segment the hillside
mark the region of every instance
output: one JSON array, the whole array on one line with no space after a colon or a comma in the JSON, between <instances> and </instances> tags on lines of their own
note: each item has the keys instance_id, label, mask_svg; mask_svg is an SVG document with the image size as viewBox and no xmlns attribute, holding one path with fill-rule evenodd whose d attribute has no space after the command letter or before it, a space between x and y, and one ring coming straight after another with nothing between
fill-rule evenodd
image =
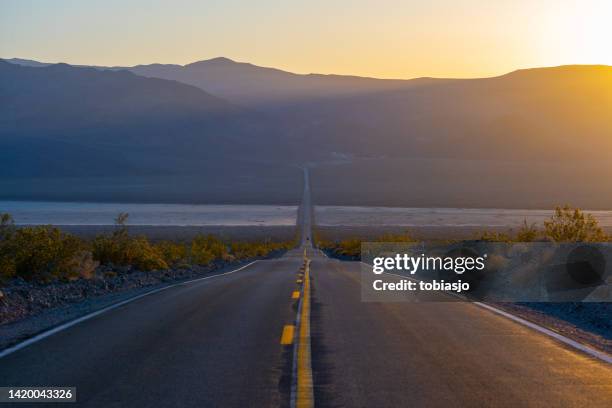
<instances>
[{"instance_id":1,"label":"hillside","mask_svg":"<svg viewBox=\"0 0 612 408\"><path fill-rule=\"evenodd\" d=\"M315 197L319 202L382 205L548 208L560 203L571 203L587 208L611 208L612 192L608 187L612 181L612 163L609 158L612 147L612 66L568 66L517 71L497 78L465 80L408 90L329 101L306 113L311 125L300 129L302 138L309 138L314 145L327 144L327 151L335 151L350 159L340 164L319 166L314 173Z\"/></svg>"},{"instance_id":2,"label":"hillside","mask_svg":"<svg viewBox=\"0 0 612 408\"><path fill-rule=\"evenodd\" d=\"M377 205L550 207L564 202L591 208L612 207L612 194L602 187L611 183L612 165L608 157L612 147L612 66L569 66L523 70L492 78L457 80L432 80L394 81L352 77L293 74L220 58L182 66L153 64L127 70L83 68L23 61L0 64L0 95L11 108L0 113L0 129L4 177L48 175L74 176L153 175L159 180L166 176L183 175L180 183L171 177L161 191L172 200L209 198L203 191L218 183L226 200L256 189L258 174L266 174L267 191L278 191L265 199L284 196L283 189L274 187L277 178L283 187L299 180L297 165L308 162L315 166L312 182L316 199L325 204L373 204ZM206 186L193 187L196 177L212 177ZM218 180L239 174L244 178L225 183ZM226 94L232 103L213 95ZM192 198L190 189L201 191Z\"/></svg>"},{"instance_id":3,"label":"hillside","mask_svg":"<svg viewBox=\"0 0 612 408\"><path fill-rule=\"evenodd\" d=\"M612 148L610 112L612 112L612 67L600 66L576 66L519 71L495 78L462 80L410 89L350 97L322 102L306 111L296 113L294 120L311 126L301 128L303 137L314 138L313 142L331 144L330 149L352 155L407 157L436 157L469 159L490 158L545 160L605 159Z\"/></svg>"},{"instance_id":4,"label":"hillside","mask_svg":"<svg viewBox=\"0 0 612 408\"><path fill-rule=\"evenodd\" d=\"M276 185L261 174L293 174L282 164L268 159L267 147L277 142L265 119L194 87L176 82L142 77L127 71L109 71L58 64L41 67L20 66L0 61L0 100L4 108L0 113L0 198L33 198L41 194L48 198L83 198L81 192L89 198L104 198L138 200L139 194L149 196L159 191L158 201L167 199L192 201L196 198L210 200L231 200L231 188L243 189L241 196L253 197L281 187L289 191L281 200L293 194L279 176L280 184Z\"/></svg>"},{"instance_id":5,"label":"hillside","mask_svg":"<svg viewBox=\"0 0 612 408\"><path fill-rule=\"evenodd\" d=\"M429 79L405 80L388 80L350 76L313 74L302 75L271 68L261 67L247 63L237 62L221 57L213 59L195 62L184 66L155 64L130 67L129 70L139 75L174 80L193 85L214 94L241 105L260 108L269 107L279 107L285 104L291 104L316 99L352 95L401 88L407 88L418 84L431 82Z\"/></svg>"},{"instance_id":6,"label":"hillside","mask_svg":"<svg viewBox=\"0 0 612 408\"><path fill-rule=\"evenodd\" d=\"M445 81L440 79L422 78L407 80L392 80L343 75L297 74L274 68L263 67L248 63L234 61L224 57L212 58L183 65L158 63L128 67L95 67L107 70L126 70L145 77L172 80L195 86L205 91L239 105L260 109L281 108L287 104L291 105L316 100L398 89L404 89L421 85ZM27 66L45 66L50 64L24 59L15 58L6 60L12 63Z\"/></svg>"}]
</instances>

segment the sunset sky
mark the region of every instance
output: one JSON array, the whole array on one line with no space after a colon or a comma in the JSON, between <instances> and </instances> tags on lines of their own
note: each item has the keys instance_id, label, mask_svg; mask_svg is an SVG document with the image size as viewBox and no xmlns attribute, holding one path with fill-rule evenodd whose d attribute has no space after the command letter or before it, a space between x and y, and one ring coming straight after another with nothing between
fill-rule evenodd
<instances>
[{"instance_id":1,"label":"sunset sky","mask_svg":"<svg viewBox=\"0 0 612 408\"><path fill-rule=\"evenodd\" d=\"M608 0L447 0L411 1L407 0L349 1L324 0L296 1L264 0L253 1L237 0L212 1L192 0L163 1L155 0L108 0L68 1L2 0L0 4L0 58L18 57L50 62L104 65L131 65L157 62L182 64L218 56L301 73L334 73L393 78L408 78L422 76L449 77L474 77L498 75L519 68L568 64L612 64L612 2Z\"/></svg>"}]
</instances>

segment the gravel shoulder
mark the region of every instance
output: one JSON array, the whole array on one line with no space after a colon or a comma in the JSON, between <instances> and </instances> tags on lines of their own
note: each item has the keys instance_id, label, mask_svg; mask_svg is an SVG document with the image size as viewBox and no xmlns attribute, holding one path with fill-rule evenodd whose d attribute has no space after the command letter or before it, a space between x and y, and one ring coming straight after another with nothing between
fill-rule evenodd
<instances>
[{"instance_id":1,"label":"gravel shoulder","mask_svg":"<svg viewBox=\"0 0 612 408\"><path fill-rule=\"evenodd\" d=\"M0 289L0 350L8 347L58 325L135 296L166 286L207 276L214 276L237 268L254 260L250 259L237 262L210 265L206 267L193 267L189 269L166 270L146 272L119 271L116 276L108 277L106 271L99 271L93 279L81 279L70 282L54 282L46 284L31 283L18 279L12 281ZM280 252L272 256L281 256Z\"/></svg>"},{"instance_id":2,"label":"gravel shoulder","mask_svg":"<svg viewBox=\"0 0 612 408\"><path fill-rule=\"evenodd\" d=\"M494 306L527 320L549 329L578 342L612 355L612 304L601 302L568 302L564 303L548 302L527 302L523 303L495 303Z\"/></svg>"}]
</instances>

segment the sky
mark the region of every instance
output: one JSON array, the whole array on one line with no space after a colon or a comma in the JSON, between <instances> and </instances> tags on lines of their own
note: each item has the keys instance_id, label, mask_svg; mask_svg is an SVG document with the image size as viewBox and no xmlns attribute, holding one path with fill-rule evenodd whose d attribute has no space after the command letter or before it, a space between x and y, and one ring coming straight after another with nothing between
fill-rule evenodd
<instances>
[{"instance_id":1,"label":"sky","mask_svg":"<svg viewBox=\"0 0 612 408\"><path fill-rule=\"evenodd\" d=\"M156 62L182 64L222 56L235 60L302 73L348 74L386 78L443 77L478 77L498 75L522 68L571 64L612 64L612 0L408 0L348 1L326 0L293 1L289 0L169 0L0 0L0 58L18 57L47 62L63 62L75 64L128 66Z\"/></svg>"}]
</instances>

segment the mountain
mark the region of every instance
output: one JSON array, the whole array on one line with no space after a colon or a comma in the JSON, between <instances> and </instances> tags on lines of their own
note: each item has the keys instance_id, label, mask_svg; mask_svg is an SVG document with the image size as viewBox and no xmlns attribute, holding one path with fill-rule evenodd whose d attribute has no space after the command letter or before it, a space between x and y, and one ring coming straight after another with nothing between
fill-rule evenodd
<instances>
[{"instance_id":1,"label":"mountain","mask_svg":"<svg viewBox=\"0 0 612 408\"><path fill-rule=\"evenodd\" d=\"M128 68L82 68L59 65L24 67L17 61L0 65L0 100L8 108L0 113L1 159L11 164L0 169L0 175L46 174L135 175L182 175L182 182L168 181L168 197L186 197L181 191L195 190L193 176L208 181L206 186L198 185L199 199L215 197L202 193L212 188L228 200L248 190L252 200L263 179L267 183L265 200L286 202L295 195L291 185L300 182L298 166L307 162L313 166L313 192L318 203L429 206L480 206L548 208L565 202L592 208L612 207L612 191L603 187L612 183L612 163L608 157L612 147L612 66L568 66L522 70L491 78L451 80L418 79L409 81L381 80L346 76L300 75L219 58L182 66L157 64ZM5 148L8 142L17 155Z\"/></svg>"},{"instance_id":2,"label":"mountain","mask_svg":"<svg viewBox=\"0 0 612 408\"><path fill-rule=\"evenodd\" d=\"M137 177L145 178L140 183L147 188L163 178L170 189L196 177L199 183L208 183L226 196L233 186L244 186L248 178L253 190L261 183L250 179L259 174L291 174L279 160L270 161L269 147L277 145L276 136L264 118L192 86L172 81L142 77L125 70L112 71L58 64L40 67L21 66L0 61L0 146L0 179L6 183L0 186L0 196L22 188L11 184L11 180L64 178L81 179L94 177L107 179L111 185ZM279 147L270 153L283 155ZM181 195L189 199L188 191ZM215 201L214 195L205 197ZM69 187L61 184L60 189Z\"/></svg>"},{"instance_id":3,"label":"mountain","mask_svg":"<svg viewBox=\"0 0 612 408\"><path fill-rule=\"evenodd\" d=\"M252 64L233 61L227 58L220 57L188 64L184 66L155 64L130 67L130 71L143 76L174 80L196 86L211 93L241 105L252 107L277 107L283 104L304 102L309 100L375 92L400 88L405 88L434 81L427 78L412 80L388 80L350 76L312 74L302 75L271 68L260 67Z\"/></svg>"},{"instance_id":4,"label":"mountain","mask_svg":"<svg viewBox=\"0 0 612 408\"><path fill-rule=\"evenodd\" d=\"M335 151L345 162L318 166L312 179L316 202L331 204L343 203L380 205L539 208L568 203L586 208L612 208L612 162L609 157L612 149L612 66L564 66L559 67L521 70L494 78L463 80L411 89L345 98L322 102L307 112L295 112L294 121L304 124L295 140L307 139L314 145L326 145L327 151Z\"/></svg>"},{"instance_id":5,"label":"mountain","mask_svg":"<svg viewBox=\"0 0 612 408\"><path fill-rule=\"evenodd\" d=\"M128 70L140 76L172 80L195 86L205 91L242 106L261 109L282 107L288 104L302 103L321 99L408 88L421 85L446 81L441 79L423 78L408 80L398 80L380 79L354 76L311 74L305 75L293 73L277 69L257 66L249 63L237 62L224 57L212 58L184 65L168 64L152 64L129 67L95 67L100 69L117 70ZM44 66L49 64L23 59L14 58L6 60L15 64L30 66Z\"/></svg>"},{"instance_id":6,"label":"mountain","mask_svg":"<svg viewBox=\"0 0 612 408\"><path fill-rule=\"evenodd\" d=\"M41 62L40 62L33 60L17 58L8 58L10 59L5 59L4 61L15 64L24 66L37 67L42 67L47 66L52 64Z\"/></svg>"},{"instance_id":7,"label":"mountain","mask_svg":"<svg viewBox=\"0 0 612 408\"><path fill-rule=\"evenodd\" d=\"M313 124L301 130L315 142L332 144L331 149L354 156L426 157L466 159L504 159L573 161L582 160L608 160L608 154L612 149L612 122L609 117L612 110L612 66L563 66L563 67L522 70L494 78L459 80L415 88L335 99L318 103L316 108L303 113L301 122Z\"/></svg>"}]
</instances>

